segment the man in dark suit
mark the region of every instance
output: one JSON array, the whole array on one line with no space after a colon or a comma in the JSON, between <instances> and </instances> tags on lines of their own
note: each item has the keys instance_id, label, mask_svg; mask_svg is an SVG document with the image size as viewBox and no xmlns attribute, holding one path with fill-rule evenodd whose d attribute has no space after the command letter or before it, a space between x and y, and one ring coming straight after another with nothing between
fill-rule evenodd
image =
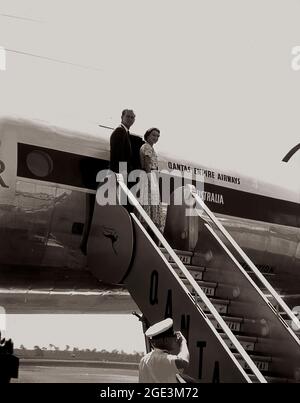
<instances>
[{"instance_id":1,"label":"man in dark suit","mask_svg":"<svg viewBox=\"0 0 300 403\"><path fill-rule=\"evenodd\" d=\"M138 145L136 141L131 137L137 137L131 135L129 131L135 120L135 115L132 109L124 109L122 113L121 122L120 126L115 129L110 137L110 169L114 172L119 173L120 167L120 162L127 162L127 171L128 175L133 169L139 168L139 161L137 161L137 149Z\"/></svg>"},{"instance_id":2,"label":"man in dark suit","mask_svg":"<svg viewBox=\"0 0 300 403\"><path fill-rule=\"evenodd\" d=\"M130 134L129 129L133 124L135 120L135 115L133 110L129 109L122 110L121 120L121 124L115 129L111 135L110 140L110 169L116 173L120 173L120 163L127 163L127 172L128 176L130 172L137 169L141 169L140 158L139 154L140 148L144 142L139 136L134 135ZM128 185L129 188L135 184L129 182ZM129 207L129 211L132 210L130 205Z\"/></svg>"}]
</instances>

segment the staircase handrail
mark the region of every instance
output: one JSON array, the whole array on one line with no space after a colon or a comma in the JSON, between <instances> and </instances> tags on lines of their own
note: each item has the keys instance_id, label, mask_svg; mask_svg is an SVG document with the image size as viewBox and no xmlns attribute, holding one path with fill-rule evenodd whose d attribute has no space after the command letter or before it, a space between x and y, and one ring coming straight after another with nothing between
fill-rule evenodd
<instances>
[{"instance_id":1,"label":"staircase handrail","mask_svg":"<svg viewBox=\"0 0 300 403\"><path fill-rule=\"evenodd\" d=\"M131 203L137 210L146 223L168 253L189 282L198 296L202 300L221 328L228 337L235 348L237 350L260 383L267 383L266 379L259 370L253 361L232 332L204 292L176 254L163 235L158 229L139 202L125 184L122 174L116 174L117 182ZM216 336L247 381L248 383L252 383L251 379L242 367L227 345L211 323L202 309L198 304L196 297L195 299L195 303L201 311L206 321ZM186 287L182 281L178 278L185 289ZM121 199L119 194L119 200Z\"/></svg>"},{"instance_id":2,"label":"staircase handrail","mask_svg":"<svg viewBox=\"0 0 300 403\"><path fill-rule=\"evenodd\" d=\"M200 206L217 227L224 236L229 242L235 250L240 256L273 297L278 304L283 309L286 314L292 321L299 330L300 328L300 323L298 319L276 291L268 281L261 273L247 255L241 248L225 228L222 224L197 193L196 188L192 185L187 185L186 187L196 202L196 204ZM273 309L275 313L285 325L299 346L300 346L300 341L299 339L293 330L284 320L279 314L276 310L272 303L265 298L267 303ZM247 274L238 262L237 263L239 268L245 276ZM195 208L196 211L201 218L202 212ZM249 277L248 275L248 280L253 280Z\"/></svg>"}]
</instances>

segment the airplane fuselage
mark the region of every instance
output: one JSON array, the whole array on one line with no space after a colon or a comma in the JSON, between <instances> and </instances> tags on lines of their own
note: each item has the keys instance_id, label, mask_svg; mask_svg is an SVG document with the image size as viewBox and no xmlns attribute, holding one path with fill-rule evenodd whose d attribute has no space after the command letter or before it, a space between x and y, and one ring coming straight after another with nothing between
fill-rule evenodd
<instances>
[{"instance_id":1,"label":"airplane fuselage","mask_svg":"<svg viewBox=\"0 0 300 403\"><path fill-rule=\"evenodd\" d=\"M109 168L109 142L110 130L99 129L99 134L87 134L58 128L40 123L14 119L3 119L0 124L0 229L1 236L0 263L5 269L4 287L17 287L24 281L24 287L34 286L35 281L31 274L30 282L24 280L20 273L9 280L9 274L14 272L12 267L23 267L23 274L28 267L35 268L38 277L43 279L43 270L48 271L50 278L53 268L69 268L77 273L85 267L85 260L80 250L86 226L90 219L91 207L97 187L96 178L98 171ZM159 166L161 170L192 173L200 175L205 181L201 196L214 213L218 216L237 241L249 254L255 264L265 272L274 273L284 273L285 278L292 284L300 275L300 198L299 187L288 188L284 183L278 184L259 179L242 176L237 173L203 167L200 163L194 163L165 156L159 156ZM60 272L56 272L55 280L58 288L61 283ZM174 238L176 246L180 247L180 238ZM295 293L299 293L298 285L295 285Z\"/></svg>"}]
</instances>

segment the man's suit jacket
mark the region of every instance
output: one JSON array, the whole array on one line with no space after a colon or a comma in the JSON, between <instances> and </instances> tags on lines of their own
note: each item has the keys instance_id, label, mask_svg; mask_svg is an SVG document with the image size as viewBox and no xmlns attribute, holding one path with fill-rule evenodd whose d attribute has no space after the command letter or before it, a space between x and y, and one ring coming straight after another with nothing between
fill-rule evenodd
<instances>
[{"instance_id":1,"label":"man's suit jacket","mask_svg":"<svg viewBox=\"0 0 300 403\"><path fill-rule=\"evenodd\" d=\"M110 140L110 169L118 174L119 170L119 162L127 162L127 166L128 172L132 170L131 164L132 154L131 145L129 135L125 129L121 125L115 129L111 135Z\"/></svg>"},{"instance_id":2,"label":"man's suit jacket","mask_svg":"<svg viewBox=\"0 0 300 403\"><path fill-rule=\"evenodd\" d=\"M127 162L127 167L128 173L135 169L139 169L140 167L139 149L143 143L143 141L140 137L131 135L126 131L124 127L120 126L115 129L111 135L110 140L110 169L118 174L119 170L119 162Z\"/></svg>"}]
</instances>

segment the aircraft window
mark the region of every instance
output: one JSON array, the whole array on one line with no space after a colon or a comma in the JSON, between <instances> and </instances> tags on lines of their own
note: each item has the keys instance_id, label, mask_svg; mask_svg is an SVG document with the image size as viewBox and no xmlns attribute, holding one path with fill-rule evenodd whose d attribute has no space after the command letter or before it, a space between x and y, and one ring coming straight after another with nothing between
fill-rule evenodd
<instances>
[{"instance_id":1,"label":"aircraft window","mask_svg":"<svg viewBox=\"0 0 300 403\"><path fill-rule=\"evenodd\" d=\"M45 177L49 175L52 171L53 169L53 162L51 158L46 152L38 150L34 150L28 154L26 160L28 168L33 175L40 177Z\"/></svg>"}]
</instances>

